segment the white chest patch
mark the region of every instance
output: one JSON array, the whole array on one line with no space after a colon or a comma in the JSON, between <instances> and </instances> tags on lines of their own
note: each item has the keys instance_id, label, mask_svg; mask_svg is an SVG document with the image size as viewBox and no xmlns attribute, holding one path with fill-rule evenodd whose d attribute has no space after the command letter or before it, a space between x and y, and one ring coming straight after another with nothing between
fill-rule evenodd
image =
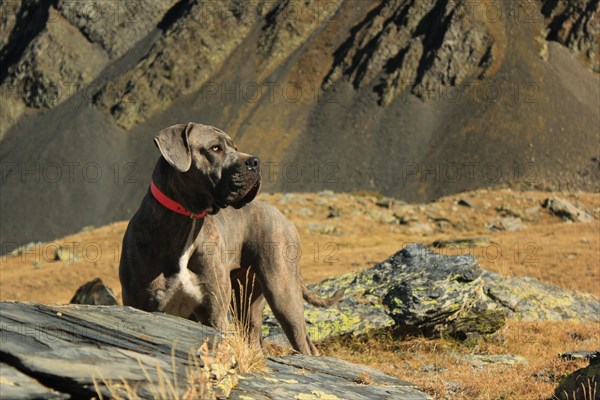
<instances>
[{"instance_id":1,"label":"white chest patch","mask_svg":"<svg viewBox=\"0 0 600 400\"><path fill-rule=\"evenodd\" d=\"M194 249L193 247L193 243L191 243L179 260L179 272L176 279L179 280L180 285L181 289L185 296L190 297L200 304L202 297L198 281L196 277L188 268L188 263L191 257L191 255Z\"/></svg>"},{"instance_id":2,"label":"white chest patch","mask_svg":"<svg viewBox=\"0 0 600 400\"><path fill-rule=\"evenodd\" d=\"M194 310L202 301L202 294L197 277L188 269L188 264L194 249L194 233L196 220L193 220L191 229L187 239L185 247L178 263L179 271L176 275L169 279L167 288L161 297L160 304L161 302L160 310L166 313L187 318L192 314Z\"/></svg>"}]
</instances>

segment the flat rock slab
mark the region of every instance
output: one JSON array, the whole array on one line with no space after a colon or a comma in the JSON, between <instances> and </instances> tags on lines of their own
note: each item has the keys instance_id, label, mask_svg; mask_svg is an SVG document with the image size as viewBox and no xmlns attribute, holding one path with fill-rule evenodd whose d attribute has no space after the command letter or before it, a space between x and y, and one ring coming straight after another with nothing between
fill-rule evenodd
<instances>
[{"instance_id":1,"label":"flat rock slab","mask_svg":"<svg viewBox=\"0 0 600 400\"><path fill-rule=\"evenodd\" d=\"M150 385L159 383L156 372L159 367L168 377L185 375L189 352L199 348L206 338L215 338L216 331L192 322L163 314L142 312L128 307L110 306L50 306L38 304L2 302L0 306L0 330L3 344L0 350L1 361L16 368L45 386L70 395L74 398L90 398L97 394L92 380L96 379L104 395L108 396L109 392L102 381L117 381L124 379L133 384L139 384L139 395L150 395ZM144 377L144 368L154 381L150 382ZM176 372L172 367L175 358ZM24 388L27 392L30 388L25 384ZM24 395L14 398L28 398Z\"/></svg>"},{"instance_id":2,"label":"flat rock slab","mask_svg":"<svg viewBox=\"0 0 600 400\"><path fill-rule=\"evenodd\" d=\"M36 380L21 372L15 368L3 362L0 362L0 398L5 399L67 399L71 396L53 390L41 384Z\"/></svg>"},{"instance_id":3,"label":"flat rock slab","mask_svg":"<svg viewBox=\"0 0 600 400\"><path fill-rule=\"evenodd\" d=\"M246 379L242 377L238 386L230 398L243 400L252 399L261 400L265 399L282 400L294 399L303 400L315 400L322 399L333 400L350 399L354 400L373 399L392 399L413 400L430 399L430 397L415 389L412 384L387 375L377 370L328 357L294 356L288 356L269 360L268 365L272 373L261 377L252 376ZM368 384L361 383L365 380L372 381Z\"/></svg>"},{"instance_id":4,"label":"flat rock slab","mask_svg":"<svg viewBox=\"0 0 600 400\"><path fill-rule=\"evenodd\" d=\"M174 390L182 397L187 390L186 369L190 369L189 354L196 352L207 338L214 342L220 335L214 330L190 321L160 313L148 313L128 307L75 305L45 305L30 303L0 302L0 332L2 343L0 350L0 397L14 399L76 398L81 399L97 397L94 380L105 398L111 397L106 381L117 382L124 378L131 386L137 386L137 393L142 398L152 398L160 384L158 369L173 382L178 376L178 384ZM326 357L307 357L294 356L268 359L269 373L238 376L236 371L232 372L239 382L229 397L234 399L252 399L388 398L414 400L429 399L410 384L369 368ZM362 384L358 376L369 376L370 385Z\"/></svg>"},{"instance_id":5,"label":"flat rock slab","mask_svg":"<svg viewBox=\"0 0 600 400\"><path fill-rule=\"evenodd\" d=\"M589 361L596 360L600 360L600 350L574 350L576 351L571 351L559 354L559 357L564 360L591 360Z\"/></svg>"}]
</instances>

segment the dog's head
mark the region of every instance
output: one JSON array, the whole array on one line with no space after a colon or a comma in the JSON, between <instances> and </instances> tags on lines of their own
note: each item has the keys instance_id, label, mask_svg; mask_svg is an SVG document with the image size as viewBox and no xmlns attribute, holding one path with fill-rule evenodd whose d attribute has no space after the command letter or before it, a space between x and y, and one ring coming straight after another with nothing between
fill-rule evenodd
<instances>
[{"instance_id":1,"label":"dog's head","mask_svg":"<svg viewBox=\"0 0 600 400\"><path fill-rule=\"evenodd\" d=\"M187 205L192 212L200 212L208 208L211 214L230 205L235 208L239 208L252 201L256 196L259 190L261 181L259 159L254 156L239 152L230 137L224 132L214 127L192 123L175 125L160 131L154 140L163 157L175 173L174 177L178 182L176 186L186 200Z\"/></svg>"}]
</instances>

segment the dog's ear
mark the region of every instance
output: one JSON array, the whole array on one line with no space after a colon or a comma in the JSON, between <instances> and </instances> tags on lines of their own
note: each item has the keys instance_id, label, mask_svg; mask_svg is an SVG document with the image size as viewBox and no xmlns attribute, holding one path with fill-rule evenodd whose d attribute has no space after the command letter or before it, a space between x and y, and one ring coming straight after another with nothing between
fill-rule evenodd
<instances>
[{"instance_id":1,"label":"dog's ear","mask_svg":"<svg viewBox=\"0 0 600 400\"><path fill-rule=\"evenodd\" d=\"M192 122L187 124L188 125L177 124L160 131L154 139L156 145L167 162L177 170L181 172L185 172L188 171L191 165L191 151L189 147L189 133L193 126Z\"/></svg>"}]
</instances>

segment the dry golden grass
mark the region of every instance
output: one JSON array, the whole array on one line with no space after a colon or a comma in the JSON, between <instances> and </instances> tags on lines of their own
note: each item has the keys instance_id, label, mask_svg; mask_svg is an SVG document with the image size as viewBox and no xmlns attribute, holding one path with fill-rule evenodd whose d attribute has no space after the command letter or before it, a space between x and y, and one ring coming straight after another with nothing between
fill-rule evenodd
<instances>
[{"instance_id":1,"label":"dry golden grass","mask_svg":"<svg viewBox=\"0 0 600 400\"><path fill-rule=\"evenodd\" d=\"M262 349L258 346L252 345L246 335L246 331L241 328L238 323L233 323L233 328L225 335L224 342L229 345L237 362L239 372L243 373L268 372L268 368L266 364L266 358Z\"/></svg>"},{"instance_id":2,"label":"dry golden grass","mask_svg":"<svg viewBox=\"0 0 600 400\"><path fill-rule=\"evenodd\" d=\"M598 323L554 322L521 322L509 320L505 327L490 338L459 342L449 339L398 338L391 331L367 336L330 340L318 346L327 355L378 368L387 373L412 382L436 399L549 399L562 378L575 370L588 365L587 361L563 361L557 355L571 349L585 349L594 350L600 348L600 327ZM527 364L503 365L481 365L468 359L468 355L501 355L505 354L524 357Z\"/></svg>"},{"instance_id":3,"label":"dry golden grass","mask_svg":"<svg viewBox=\"0 0 600 400\"><path fill-rule=\"evenodd\" d=\"M241 301L237 301L236 296L234 292L232 301L227 300L230 305L229 307L231 318L230 327L224 341L232 348L240 373L267 372L266 358L259 343L253 343L249 335L250 333L250 310L251 306L250 299L254 296L255 279L255 275L252 275L252 279L248 279L251 273L251 268L247 268L245 279L243 284L238 280L237 284ZM241 318L235 318L237 314Z\"/></svg>"},{"instance_id":4,"label":"dry golden grass","mask_svg":"<svg viewBox=\"0 0 600 400\"><path fill-rule=\"evenodd\" d=\"M233 349L226 340L216 341L211 349L208 338L197 351L190 352L188 358L188 365L185 369L185 377L178 377L174 348L172 352L172 376L164 372L158 361L153 369L149 370L139 361L139 365L146 379L145 384L153 400L188 400L205 399L209 400L228 396L229 390L234 387L237 382L238 371ZM99 400L103 400L104 396L101 391L99 381L108 389L111 399L120 400L137 400L146 399L140 393L140 383L131 383L124 379L113 381L100 377L94 377L93 382Z\"/></svg>"}]
</instances>

